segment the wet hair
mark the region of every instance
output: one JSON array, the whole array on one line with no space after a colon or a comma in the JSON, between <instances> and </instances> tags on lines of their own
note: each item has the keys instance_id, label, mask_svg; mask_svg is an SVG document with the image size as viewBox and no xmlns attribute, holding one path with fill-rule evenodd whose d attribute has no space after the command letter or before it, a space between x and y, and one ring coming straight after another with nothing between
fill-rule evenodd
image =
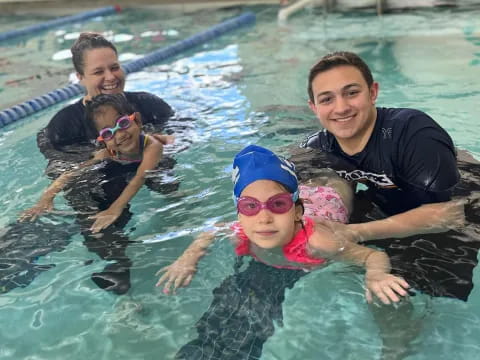
<instances>
[{"instance_id":1,"label":"wet hair","mask_svg":"<svg viewBox=\"0 0 480 360\"><path fill-rule=\"evenodd\" d=\"M129 102L123 93L117 94L101 94L94 97L90 100L86 102L85 114L89 130L95 132L92 137L96 137L97 133L94 119L96 115L103 112L103 108L109 106L113 108L121 115L130 115L136 111L135 107L131 104Z\"/></svg>"},{"instance_id":2,"label":"wet hair","mask_svg":"<svg viewBox=\"0 0 480 360\"><path fill-rule=\"evenodd\" d=\"M321 58L310 70L308 80L308 93L310 101L314 103L314 96L312 86L313 81L318 74L339 66L352 66L356 68L360 71L368 86L370 88L373 83L373 76L368 66L359 56L354 53L345 51L340 51L338 52L330 53Z\"/></svg>"},{"instance_id":3,"label":"wet hair","mask_svg":"<svg viewBox=\"0 0 480 360\"><path fill-rule=\"evenodd\" d=\"M111 48L117 56L118 54L117 50L113 43L108 40L99 33L93 32L82 32L74 43L71 48L72 57L72 61L75 69L79 74L84 75L84 56L86 51L94 49L105 48Z\"/></svg>"}]
</instances>

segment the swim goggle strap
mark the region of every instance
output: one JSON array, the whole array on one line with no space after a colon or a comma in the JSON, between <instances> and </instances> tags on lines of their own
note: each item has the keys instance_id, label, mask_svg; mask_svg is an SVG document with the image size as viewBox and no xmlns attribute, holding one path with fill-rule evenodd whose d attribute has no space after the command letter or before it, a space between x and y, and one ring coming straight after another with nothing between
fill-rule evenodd
<instances>
[{"instance_id":1,"label":"swim goggle strap","mask_svg":"<svg viewBox=\"0 0 480 360\"><path fill-rule=\"evenodd\" d=\"M135 120L135 113L131 113L133 114L122 116L116 120L116 124L115 127L111 128L105 128L101 130L100 129L99 135L97 139L99 141L107 141L112 139L117 131L120 130L124 130L130 127L131 123Z\"/></svg>"},{"instance_id":2,"label":"swim goggle strap","mask_svg":"<svg viewBox=\"0 0 480 360\"><path fill-rule=\"evenodd\" d=\"M238 213L242 214L246 216L254 216L258 214L262 209L266 209L273 213L278 214L283 214L289 211L298 199L298 190L294 193L283 193L275 195L269 198L266 202L262 202L255 198L246 196L235 199L237 209Z\"/></svg>"}]
</instances>

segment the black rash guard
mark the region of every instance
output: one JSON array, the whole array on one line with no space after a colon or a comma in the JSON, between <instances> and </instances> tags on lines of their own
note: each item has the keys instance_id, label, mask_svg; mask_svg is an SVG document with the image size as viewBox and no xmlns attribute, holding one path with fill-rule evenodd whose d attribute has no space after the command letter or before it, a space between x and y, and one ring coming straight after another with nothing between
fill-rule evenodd
<instances>
[{"instance_id":1,"label":"black rash guard","mask_svg":"<svg viewBox=\"0 0 480 360\"><path fill-rule=\"evenodd\" d=\"M37 134L37 143L40 150L45 157L49 160L53 160L77 163L87 160L95 149L93 142L97 136L97 132L93 125L86 121L83 99L81 99L75 103L67 106L58 112L51 120L48 125ZM142 122L146 131L151 132L158 132L163 129L168 119L173 115L173 111L167 103L157 96L146 92L124 92L127 99L142 116Z\"/></svg>"},{"instance_id":2,"label":"black rash guard","mask_svg":"<svg viewBox=\"0 0 480 360\"><path fill-rule=\"evenodd\" d=\"M344 153L333 135L324 129L308 137L303 144L304 147L317 149L326 154L329 166L345 179L366 184L373 201L386 213L390 215L403 212L427 203L443 202L451 199L452 192L460 177L456 163L456 154L452 139L432 118L419 110L399 108L377 108L377 119L371 136L365 148L360 152L351 156Z\"/></svg>"}]
</instances>

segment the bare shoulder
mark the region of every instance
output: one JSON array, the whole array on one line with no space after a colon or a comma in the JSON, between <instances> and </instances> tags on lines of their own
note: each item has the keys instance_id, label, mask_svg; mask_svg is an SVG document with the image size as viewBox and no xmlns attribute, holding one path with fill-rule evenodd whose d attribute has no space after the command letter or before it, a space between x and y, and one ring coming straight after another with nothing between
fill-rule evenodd
<instances>
[{"instance_id":1,"label":"bare shoulder","mask_svg":"<svg viewBox=\"0 0 480 360\"><path fill-rule=\"evenodd\" d=\"M335 234L327 227L321 224L315 224L315 230L308 240L308 247L310 254L317 257L326 258L332 258L336 256L339 252L343 251L345 245L343 240L335 236Z\"/></svg>"},{"instance_id":2,"label":"bare shoulder","mask_svg":"<svg viewBox=\"0 0 480 360\"><path fill-rule=\"evenodd\" d=\"M163 144L159 141L153 136L149 136L148 134L148 140L145 147L145 150L154 151L162 151L163 149Z\"/></svg>"}]
</instances>

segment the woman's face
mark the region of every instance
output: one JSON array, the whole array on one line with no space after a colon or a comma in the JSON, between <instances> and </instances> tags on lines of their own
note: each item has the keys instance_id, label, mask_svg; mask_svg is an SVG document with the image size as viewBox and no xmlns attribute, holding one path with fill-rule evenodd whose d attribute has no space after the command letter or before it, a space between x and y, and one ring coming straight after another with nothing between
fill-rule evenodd
<instances>
[{"instance_id":1,"label":"woman's face","mask_svg":"<svg viewBox=\"0 0 480 360\"><path fill-rule=\"evenodd\" d=\"M84 67L83 75L78 73L77 76L81 84L87 89L87 98L91 98L100 94L110 94L121 93L124 91L125 79L125 74L118 61L118 57L113 49L106 47L104 48L96 48L85 51L83 57Z\"/></svg>"}]
</instances>

